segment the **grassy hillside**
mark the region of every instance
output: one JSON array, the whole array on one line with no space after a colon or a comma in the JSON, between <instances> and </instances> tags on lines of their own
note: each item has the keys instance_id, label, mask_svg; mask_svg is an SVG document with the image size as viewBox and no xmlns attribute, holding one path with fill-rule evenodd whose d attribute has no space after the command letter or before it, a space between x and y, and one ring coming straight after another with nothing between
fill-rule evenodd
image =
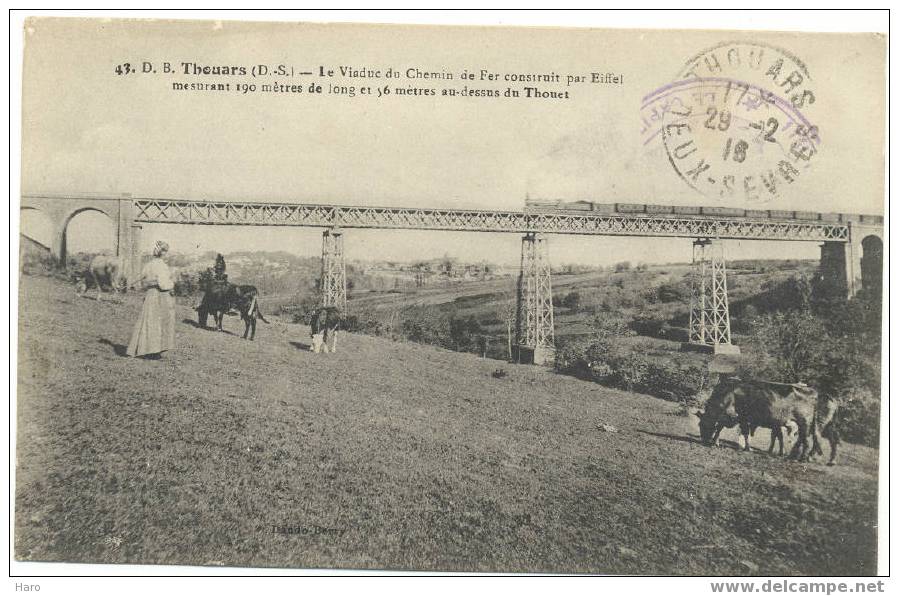
<instances>
[{"instance_id":1,"label":"grassy hillside","mask_svg":"<svg viewBox=\"0 0 899 596\"><path fill-rule=\"evenodd\" d=\"M239 320L226 318L227 335L195 328L189 308L178 306L177 349L160 362L122 358L141 299L131 294L119 305L75 297L70 286L48 278L23 276L20 293L15 552L20 560L313 567L675 574L868 574L875 573L877 472L876 451L847 445L835 467L795 464L760 453L741 453L729 441L719 450L697 444L695 417L684 417L676 404L611 389L535 367L511 365L422 345L341 333L337 355L315 355L307 350L308 328L282 323L262 324L253 343L238 338ZM768 432L759 430L753 445L767 448ZM509 373L503 379L490 375L498 365Z\"/></svg>"}]
</instances>

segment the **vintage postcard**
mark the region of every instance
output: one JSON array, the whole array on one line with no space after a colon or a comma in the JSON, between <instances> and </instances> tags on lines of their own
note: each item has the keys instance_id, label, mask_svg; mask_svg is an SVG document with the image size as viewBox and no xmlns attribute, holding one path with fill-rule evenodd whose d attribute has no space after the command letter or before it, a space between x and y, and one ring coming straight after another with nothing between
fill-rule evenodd
<instances>
[{"instance_id":1,"label":"vintage postcard","mask_svg":"<svg viewBox=\"0 0 899 596\"><path fill-rule=\"evenodd\" d=\"M881 422L885 219L886 36L878 34L330 24L44 17L25 20L19 218L14 555L17 561L308 569L708 576L869 576L883 573L878 476L888 462Z\"/></svg>"}]
</instances>

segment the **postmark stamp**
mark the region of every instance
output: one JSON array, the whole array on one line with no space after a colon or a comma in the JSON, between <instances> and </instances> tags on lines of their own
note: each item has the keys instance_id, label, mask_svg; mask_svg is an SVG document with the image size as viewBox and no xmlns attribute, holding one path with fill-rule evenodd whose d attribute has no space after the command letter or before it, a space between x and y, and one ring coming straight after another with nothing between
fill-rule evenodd
<instances>
[{"instance_id":1,"label":"postmark stamp","mask_svg":"<svg viewBox=\"0 0 899 596\"><path fill-rule=\"evenodd\" d=\"M821 146L821 132L812 114L817 100L806 65L787 51L767 45L738 42L726 42L704 51L687 61L675 80L645 95L641 107L643 145L649 147L660 143L669 164L684 183L703 195L721 200L730 198L759 203L771 202L787 195L800 184L803 173L813 166Z\"/></svg>"}]
</instances>

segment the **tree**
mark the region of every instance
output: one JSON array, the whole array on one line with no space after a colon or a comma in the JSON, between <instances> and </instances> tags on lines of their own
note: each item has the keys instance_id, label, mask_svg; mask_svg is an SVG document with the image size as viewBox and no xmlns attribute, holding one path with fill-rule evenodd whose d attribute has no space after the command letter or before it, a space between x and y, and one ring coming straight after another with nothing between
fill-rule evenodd
<instances>
[{"instance_id":1,"label":"tree","mask_svg":"<svg viewBox=\"0 0 899 596\"><path fill-rule=\"evenodd\" d=\"M466 351L477 346L477 338L484 332L478 322L472 315L466 318L461 318L451 317L449 321L449 331L450 339L455 350Z\"/></svg>"},{"instance_id":2,"label":"tree","mask_svg":"<svg viewBox=\"0 0 899 596\"><path fill-rule=\"evenodd\" d=\"M779 382L807 382L814 385L822 377L832 345L828 343L830 339L822 322L808 310L793 310L793 311L770 313L757 317L754 322L754 331L751 335L749 341L752 352L757 355L757 359L748 361L751 376Z\"/></svg>"},{"instance_id":3,"label":"tree","mask_svg":"<svg viewBox=\"0 0 899 596\"><path fill-rule=\"evenodd\" d=\"M789 311L793 310L808 311L812 304L812 285L806 276L799 274L779 283L769 280L762 284L761 288L764 292L755 302L765 311Z\"/></svg>"},{"instance_id":4,"label":"tree","mask_svg":"<svg viewBox=\"0 0 899 596\"><path fill-rule=\"evenodd\" d=\"M565 295L562 301L562 306L569 309L571 312L575 312L579 309L581 301L581 296L577 291L572 291Z\"/></svg>"},{"instance_id":5,"label":"tree","mask_svg":"<svg viewBox=\"0 0 899 596\"><path fill-rule=\"evenodd\" d=\"M840 430L848 439L876 446L879 426L880 388L880 354L864 328L865 309L851 300L842 309L823 316L810 309L763 314L752 320L753 331L749 339L740 374L749 378L786 382L805 382L818 390L819 395L840 400Z\"/></svg>"}]
</instances>

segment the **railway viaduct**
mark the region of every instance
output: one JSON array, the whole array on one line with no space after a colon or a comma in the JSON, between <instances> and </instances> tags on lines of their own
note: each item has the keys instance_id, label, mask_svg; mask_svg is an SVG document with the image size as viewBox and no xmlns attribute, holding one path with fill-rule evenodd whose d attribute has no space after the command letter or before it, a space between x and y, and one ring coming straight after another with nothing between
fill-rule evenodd
<instances>
[{"instance_id":1,"label":"railway viaduct","mask_svg":"<svg viewBox=\"0 0 899 596\"><path fill-rule=\"evenodd\" d=\"M587 212L528 212L217 201L199 201L133 197L129 196L23 194L20 209L37 209L49 219L52 229L51 256L60 269L66 266L66 230L72 218L85 210L105 213L115 225L115 251L129 277L141 268L140 237L146 224L296 226L324 228L322 244L322 303L346 309L346 282L343 244L347 228L434 230L522 234L521 269L518 285L517 356L521 362L551 363L555 347L551 280L547 235L556 234L685 238L693 242L693 276L690 318L690 344L719 353L739 353L731 341L724 240L783 240L821 243L820 274L833 291L851 297L880 278L884 231L882 216L831 216L808 220L666 214L631 214Z\"/></svg>"}]
</instances>

